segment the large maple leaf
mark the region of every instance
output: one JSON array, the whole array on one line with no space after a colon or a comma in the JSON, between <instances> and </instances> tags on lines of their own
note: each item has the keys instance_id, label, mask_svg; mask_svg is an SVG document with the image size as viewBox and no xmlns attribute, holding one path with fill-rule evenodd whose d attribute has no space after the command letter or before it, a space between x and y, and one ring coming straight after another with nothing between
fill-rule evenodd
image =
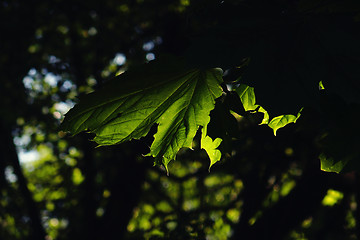
<instances>
[{"instance_id":1,"label":"large maple leaf","mask_svg":"<svg viewBox=\"0 0 360 240\"><path fill-rule=\"evenodd\" d=\"M175 158L178 151L183 147L191 148L193 139L199 127L203 128L201 142L202 148L206 150L211 160L211 165L218 161L222 154L216 149L221 142L221 138L213 140L206 134L206 128L210 120L209 114L215 105L215 99L222 95L222 89L220 85L222 81L222 71L218 69L200 70L196 69L186 70L176 64L163 64L152 63L125 73L119 76L102 89L83 97L77 105L67 113L62 125L63 129L75 134L85 130L95 134L94 141L100 145L112 145L133 139L138 139L147 135L150 129L154 124L158 124L158 129L148 155L155 157L155 164L162 163L167 168L168 163Z\"/></svg>"}]
</instances>

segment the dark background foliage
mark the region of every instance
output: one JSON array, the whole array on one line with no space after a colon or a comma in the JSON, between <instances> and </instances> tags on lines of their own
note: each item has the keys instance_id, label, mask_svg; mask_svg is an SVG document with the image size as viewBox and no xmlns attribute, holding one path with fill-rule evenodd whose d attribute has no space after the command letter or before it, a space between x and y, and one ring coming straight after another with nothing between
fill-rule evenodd
<instances>
[{"instance_id":1,"label":"dark background foliage","mask_svg":"<svg viewBox=\"0 0 360 240\"><path fill-rule=\"evenodd\" d=\"M319 154L323 152L337 161L349 161L349 169L356 169L359 155L358 147L359 71L359 34L360 6L357 1L242 1L228 0L222 1L188 0L84 1L76 0L32 1L2 0L0 4L0 69L1 75L0 98L1 105L0 172L0 239L356 239L360 236L359 190L357 173L350 171L339 175L320 171ZM151 137L111 147L96 148L87 133L72 138L57 130L66 111L77 102L77 97L97 89L117 74L146 62L167 55L174 55L185 59L191 65L202 68L217 67L229 70L226 78L230 82L241 76L241 81L255 87L258 103L266 108L272 115L295 113L304 105L303 115L297 123L280 130L276 138L267 126L258 126L251 115L239 119L228 131L236 134L227 147L228 155L208 172L208 160L205 153L195 147L195 151L181 151L177 160L170 165L170 177L161 168L152 166L152 159L141 156L147 153ZM29 151L37 153L32 161L19 160L21 153ZM211 123L216 127L223 127L224 121L220 112L212 113L218 124ZM235 68L244 62L244 58L250 59L248 66L240 70ZM318 92L318 82L323 81L326 92Z\"/></svg>"}]
</instances>

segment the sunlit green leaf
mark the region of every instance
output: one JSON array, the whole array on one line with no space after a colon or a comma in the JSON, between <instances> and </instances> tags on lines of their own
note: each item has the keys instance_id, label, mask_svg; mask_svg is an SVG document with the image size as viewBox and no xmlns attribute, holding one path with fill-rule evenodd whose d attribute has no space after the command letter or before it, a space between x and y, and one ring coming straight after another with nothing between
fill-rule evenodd
<instances>
[{"instance_id":1,"label":"sunlit green leaf","mask_svg":"<svg viewBox=\"0 0 360 240\"><path fill-rule=\"evenodd\" d=\"M254 90L255 89L244 84L241 84L236 90L236 91L239 95L242 103L244 107L245 111L255 110L256 109L255 105L256 101Z\"/></svg>"},{"instance_id":2,"label":"sunlit green leaf","mask_svg":"<svg viewBox=\"0 0 360 240\"><path fill-rule=\"evenodd\" d=\"M213 140L212 138L208 136L206 130L207 132L206 126L202 131L201 148L205 150L207 153L210 159L210 164L209 169L210 171L211 166L217 162L221 159L221 154L220 150L217 149L221 143L222 141L222 139L221 138L217 138Z\"/></svg>"},{"instance_id":3,"label":"sunlit green leaf","mask_svg":"<svg viewBox=\"0 0 360 240\"><path fill-rule=\"evenodd\" d=\"M256 99L255 95L254 88L246 85L244 84L240 84L240 86L235 90L238 94L245 110L246 111L254 112L259 112L264 114L261 124L267 124L269 120L269 115L267 111L262 107L260 105L256 105Z\"/></svg>"},{"instance_id":4,"label":"sunlit green leaf","mask_svg":"<svg viewBox=\"0 0 360 240\"><path fill-rule=\"evenodd\" d=\"M289 114L287 115L283 115L275 117L269 122L268 126L273 129L274 134L276 137L277 130L291 123L295 123L297 120L301 115L301 113L302 109L298 112L297 116Z\"/></svg>"},{"instance_id":5,"label":"sunlit green leaf","mask_svg":"<svg viewBox=\"0 0 360 240\"><path fill-rule=\"evenodd\" d=\"M200 125L205 129L210 120L209 115L215 104L215 99L221 96L223 90L219 85L222 81L222 71L218 69L202 70L188 70L179 66L175 63L152 63L120 75L101 90L85 96L76 106L67 113L63 125L64 129L74 134L84 131L95 133L94 141L101 145L111 145L134 139L138 139L145 136L154 124L158 124L158 129L148 155L155 157L155 164L163 163L165 167L173 160L180 149L184 147L191 148L193 139ZM202 146L209 154L212 164L220 159L219 152L214 149L222 140L211 140L203 135Z\"/></svg>"}]
</instances>

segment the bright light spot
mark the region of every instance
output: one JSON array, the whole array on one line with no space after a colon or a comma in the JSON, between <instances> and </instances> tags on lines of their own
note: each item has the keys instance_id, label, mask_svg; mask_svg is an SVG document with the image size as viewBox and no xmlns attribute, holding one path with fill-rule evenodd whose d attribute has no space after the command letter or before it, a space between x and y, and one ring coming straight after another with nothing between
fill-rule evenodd
<instances>
[{"instance_id":1,"label":"bright light spot","mask_svg":"<svg viewBox=\"0 0 360 240\"><path fill-rule=\"evenodd\" d=\"M61 113L57 111L53 113L54 118L59 119L61 119Z\"/></svg>"},{"instance_id":2,"label":"bright light spot","mask_svg":"<svg viewBox=\"0 0 360 240\"><path fill-rule=\"evenodd\" d=\"M188 211L194 208L194 207L191 201L185 201L183 205L183 209L186 211Z\"/></svg>"},{"instance_id":3,"label":"bright light spot","mask_svg":"<svg viewBox=\"0 0 360 240\"><path fill-rule=\"evenodd\" d=\"M96 211L96 215L99 217L103 216L104 212L104 209L102 208L98 208Z\"/></svg>"},{"instance_id":4,"label":"bright light spot","mask_svg":"<svg viewBox=\"0 0 360 240\"><path fill-rule=\"evenodd\" d=\"M126 71L122 69L118 70L120 71L117 71L115 75L117 76L120 75Z\"/></svg>"},{"instance_id":5,"label":"bright light spot","mask_svg":"<svg viewBox=\"0 0 360 240\"><path fill-rule=\"evenodd\" d=\"M34 81L31 77L27 76L25 78L24 76L23 83L26 89L31 89L32 87L32 85Z\"/></svg>"},{"instance_id":6,"label":"bright light spot","mask_svg":"<svg viewBox=\"0 0 360 240\"><path fill-rule=\"evenodd\" d=\"M107 70L103 70L101 73L101 76L104 78L108 77L111 73L111 72Z\"/></svg>"},{"instance_id":7,"label":"bright light spot","mask_svg":"<svg viewBox=\"0 0 360 240\"><path fill-rule=\"evenodd\" d=\"M124 55L125 54L117 53L113 61L114 61L115 64L119 66L122 65L126 62L126 56Z\"/></svg>"},{"instance_id":8,"label":"bright light spot","mask_svg":"<svg viewBox=\"0 0 360 240\"><path fill-rule=\"evenodd\" d=\"M250 219L249 220L248 222L250 226L254 225L256 221L256 218L254 217Z\"/></svg>"},{"instance_id":9,"label":"bright light spot","mask_svg":"<svg viewBox=\"0 0 360 240\"><path fill-rule=\"evenodd\" d=\"M46 235L45 238L45 240L53 240L53 237L49 235Z\"/></svg>"},{"instance_id":10,"label":"bright light spot","mask_svg":"<svg viewBox=\"0 0 360 240\"><path fill-rule=\"evenodd\" d=\"M49 63L51 63L52 64L61 62L62 61L58 58L52 55L49 56L49 61L48 59Z\"/></svg>"},{"instance_id":11,"label":"bright light spot","mask_svg":"<svg viewBox=\"0 0 360 240\"><path fill-rule=\"evenodd\" d=\"M233 222L235 223L236 222L239 220L240 214L239 210L235 209L229 209L226 213L227 218L228 218Z\"/></svg>"},{"instance_id":12,"label":"bright light spot","mask_svg":"<svg viewBox=\"0 0 360 240\"><path fill-rule=\"evenodd\" d=\"M74 158L68 157L65 158L65 163L69 166L70 166L74 167L77 163L77 162Z\"/></svg>"},{"instance_id":13,"label":"bright light spot","mask_svg":"<svg viewBox=\"0 0 360 240\"><path fill-rule=\"evenodd\" d=\"M153 53L150 53L146 54L146 59L149 61L151 61L155 59L155 55Z\"/></svg>"},{"instance_id":14,"label":"bright light spot","mask_svg":"<svg viewBox=\"0 0 360 240\"><path fill-rule=\"evenodd\" d=\"M129 232L133 232L134 231L136 226L134 226L136 225L130 222L128 226L127 225L127 229Z\"/></svg>"},{"instance_id":15,"label":"bright light spot","mask_svg":"<svg viewBox=\"0 0 360 240\"><path fill-rule=\"evenodd\" d=\"M294 180L292 180L290 181L284 182L284 183L281 188L280 191L280 195L284 197L285 196L289 194L291 190L295 187L296 183Z\"/></svg>"},{"instance_id":16,"label":"bright light spot","mask_svg":"<svg viewBox=\"0 0 360 240\"><path fill-rule=\"evenodd\" d=\"M88 30L88 34L91 36L93 36L97 34L97 29L93 27L92 27Z\"/></svg>"},{"instance_id":17,"label":"bright light spot","mask_svg":"<svg viewBox=\"0 0 360 240\"><path fill-rule=\"evenodd\" d=\"M25 124L25 120L24 119L20 117L21 118L17 118L16 121L17 125L21 125L20 126Z\"/></svg>"},{"instance_id":18,"label":"bright light spot","mask_svg":"<svg viewBox=\"0 0 360 240\"><path fill-rule=\"evenodd\" d=\"M330 188L327 192L327 194L322 201L322 204L325 206L332 206L339 202L343 199L344 194L341 192L331 189Z\"/></svg>"},{"instance_id":19,"label":"bright light spot","mask_svg":"<svg viewBox=\"0 0 360 240\"><path fill-rule=\"evenodd\" d=\"M291 148L289 147L285 149L285 155L290 156L292 156L294 152L295 151Z\"/></svg>"},{"instance_id":20,"label":"bright light spot","mask_svg":"<svg viewBox=\"0 0 360 240\"><path fill-rule=\"evenodd\" d=\"M39 158L39 154L38 152L34 150L28 151L20 150L18 153L19 161L22 163L26 163L34 161L38 159Z\"/></svg>"},{"instance_id":21,"label":"bright light spot","mask_svg":"<svg viewBox=\"0 0 360 240\"><path fill-rule=\"evenodd\" d=\"M309 228L311 225L313 220L312 217L310 217L306 219L301 223L303 224L301 224L303 228Z\"/></svg>"},{"instance_id":22,"label":"bright light spot","mask_svg":"<svg viewBox=\"0 0 360 240\"><path fill-rule=\"evenodd\" d=\"M29 144L31 139L29 135L25 134L27 135L23 135L20 137L16 137L14 138L14 142L17 147L25 146Z\"/></svg>"},{"instance_id":23,"label":"bright light spot","mask_svg":"<svg viewBox=\"0 0 360 240\"><path fill-rule=\"evenodd\" d=\"M9 166L5 168L5 177L8 182L13 183L17 181L17 177L14 173L14 171L12 167Z\"/></svg>"},{"instance_id":24,"label":"bright light spot","mask_svg":"<svg viewBox=\"0 0 360 240\"><path fill-rule=\"evenodd\" d=\"M82 174L80 169L78 168L74 168L73 171L72 180L75 185L78 185L82 183L84 179L84 176Z\"/></svg>"},{"instance_id":25,"label":"bright light spot","mask_svg":"<svg viewBox=\"0 0 360 240\"><path fill-rule=\"evenodd\" d=\"M168 222L166 225L166 226L169 230L173 230L177 227L177 223L173 221L172 222Z\"/></svg>"},{"instance_id":26,"label":"bright light spot","mask_svg":"<svg viewBox=\"0 0 360 240\"><path fill-rule=\"evenodd\" d=\"M47 202L46 205L46 209L50 211L53 211L55 208L55 204L51 202Z\"/></svg>"},{"instance_id":27,"label":"bright light spot","mask_svg":"<svg viewBox=\"0 0 360 240\"><path fill-rule=\"evenodd\" d=\"M190 0L182 0L180 1L181 5L185 6L189 6L190 4Z\"/></svg>"},{"instance_id":28,"label":"bright light spot","mask_svg":"<svg viewBox=\"0 0 360 240\"><path fill-rule=\"evenodd\" d=\"M97 83L96 79L92 77L91 77L87 79L87 84L90 86L95 86Z\"/></svg>"},{"instance_id":29,"label":"bright light spot","mask_svg":"<svg viewBox=\"0 0 360 240\"><path fill-rule=\"evenodd\" d=\"M63 102L58 102L60 103L56 103L55 102L54 107L56 110L57 111L61 114L64 114L69 111L69 109L73 106L70 106L70 104Z\"/></svg>"},{"instance_id":30,"label":"bright light spot","mask_svg":"<svg viewBox=\"0 0 360 240\"><path fill-rule=\"evenodd\" d=\"M29 70L28 75L33 76L37 73L36 69L33 68Z\"/></svg>"},{"instance_id":31,"label":"bright light spot","mask_svg":"<svg viewBox=\"0 0 360 240\"><path fill-rule=\"evenodd\" d=\"M46 83L47 83L51 86L54 87L56 86L58 81L59 81L59 77L58 77L51 73L47 73L49 74L46 74L45 79L44 79Z\"/></svg>"},{"instance_id":32,"label":"bright light spot","mask_svg":"<svg viewBox=\"0 0 360 240\"><path fill-rule=\"evenodd\" d=\"M108 190L104 190L103 195L104 198L107 198L111 196L111 192Z\"/></svg>"},{"instance_id":33,"label":"bright light spot","mask_svg":"<svg viewBox=\"0 0 360 240\"><path fill-rule=\"evenodd\" d=\"M151 51L154 47L154 42L150 41L151 42L148 42L144 44L143 45L143 50L147 51Z\"/></svg>"},{"instance_id":34,"label":"bright light spot","mask_svg":"<svg viewBox=\"0 0 360 240\"><path fill-rule=\"evenodd\" d=\"M66 82L65 80L62 87L67 90L70 90L71 89L73 85L70 81L66 80Z\"/></svg>"},{"instance_id":35,"label":"bright light spot","mask_svg":"<svg viewBox=\"0 0 360 240\"><path fill-rule=\"evenodd\" d=\"M50 218L49 225L52 227L57 227L59 224L59 220L56 218L52 218L51 220Z\"/></svg>"}]
</instances>

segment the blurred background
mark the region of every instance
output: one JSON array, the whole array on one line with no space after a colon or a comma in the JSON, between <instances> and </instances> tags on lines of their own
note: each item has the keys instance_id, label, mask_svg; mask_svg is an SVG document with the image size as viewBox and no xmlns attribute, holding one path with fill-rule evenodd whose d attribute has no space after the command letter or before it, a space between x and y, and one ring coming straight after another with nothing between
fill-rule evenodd
<instances>
[{"instance_id":1,"label":"blurred background","mask_svg":"<svg viewBox=\"0 0 360 240\"><path fill-rule=\"evenodd\" d=\"M180 151L177 160L169 165L169 177L162 167L153 167L153 159L142 157L148 152L152 137L115 146L97 148L86 133L73 137L57 130L66 112L78 101L78 97L101 87L105 82L129 68L155 59L162 54L181 55L195 38L201 45L203 28L211 28L222 18L228 17L225 12L217 11L223 3L230 9L238 7L242 1L136 0L106 0L100 1L62 0L42 1L0 0L0 7L0 115L1 140L0 149L0 239L8 240L25 239L67 240L74 239L199 239L215 240L236 239L359 239L359 200L356 173L338 174L320 172L316 131L303 129L312 119L301 118L298 123L279 130L277 138L267 126L258 126L251 118L239 117L235 131L238 137L232 140L228 155L208 172L209 161L205 153L197 149ZM204 41L205 51L217 53L217 47ZM286 6L291 10L295 1L289 1ZM274 1L272 7L285 1Z\"/></svg>"}]
</instances>

